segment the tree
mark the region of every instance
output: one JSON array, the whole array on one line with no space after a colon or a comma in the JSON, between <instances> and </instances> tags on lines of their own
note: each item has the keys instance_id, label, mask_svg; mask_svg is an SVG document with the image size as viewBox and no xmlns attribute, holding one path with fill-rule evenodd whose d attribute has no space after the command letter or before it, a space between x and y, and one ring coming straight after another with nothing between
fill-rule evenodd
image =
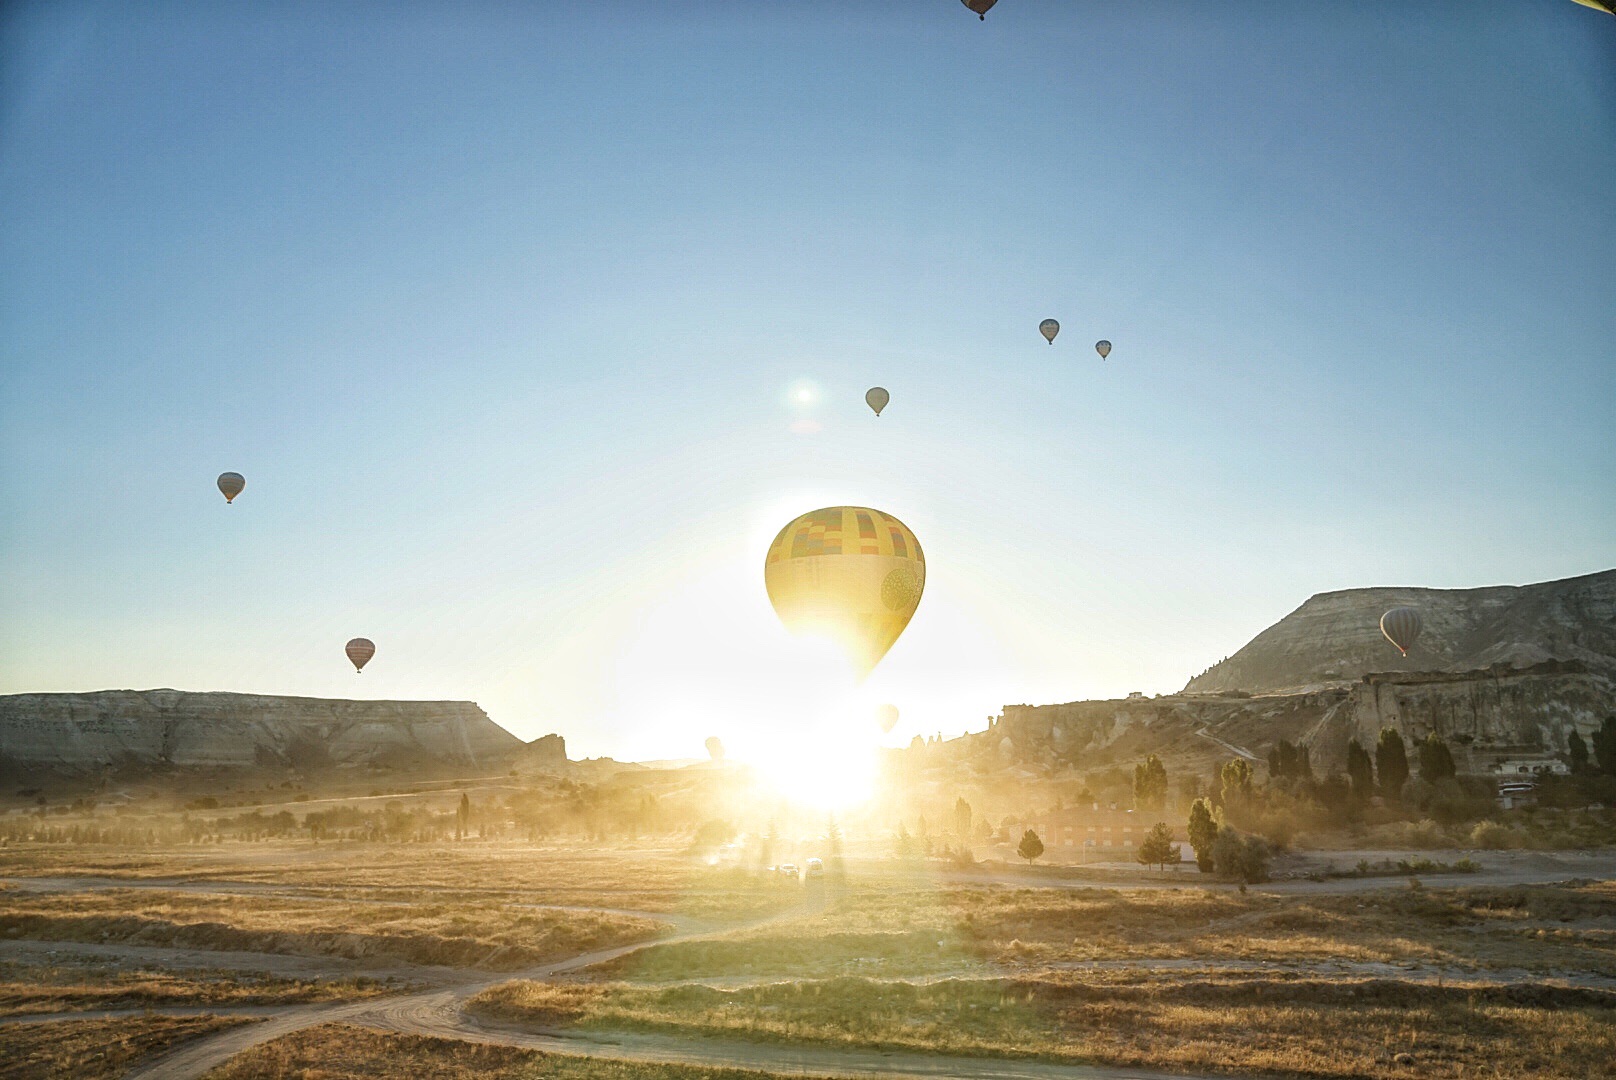
<instances>
[{"instance_id":1,"label":"tree","mask_svg":"<svg viewBox=\"0 0 1616 1080\"><path fill-rule=\"evenodd\" d=\"M1181 857L1181 848L1172 842L1171 828L1162 821L1154 825L1136 853L1136 860L1145 865L1157 865L1159 869L1163 869L1166 861L1179 862Z\"/></svg>"},{"instance_id":2,"label":"tree","mask_svg":"<svg viewBox=\"0 0 1616 1080\"><path fill-rule=\"evenodd\" d=\"M1592 743L1593 752L1599 771L1607 775L1616 776L1616 714L1606 718L1593 736Z\"/></svg>"},{"instance_id":3,"label":"tree","mask_svg":"<svg viewBox=\"0 0 1616 1080\"><path fill-rule=\"evenodd\" d=\"M1348 743L1347 768L1352 796L1355 802L1363 804L1368 802L1374 786L1374 769L1372 760L1355 738Z\"/></svg>"},{"instance_id":4,"label":"tree","mask_svg":"<svg viewBox=\"0 0 1616 1080\"><path fill-rule=\"evenodd\" d=\"M1203 798L1194 800L1188 819L1187 832L1188 838L1194 852L1199 870L1204 873L1212 872L1214 867L1213 847L1219 831L1209 801Z\"/></svg>"},{"instance_id":5,"label":"tree","mask_svg":"<svg viewBox=\"0 0 1616 1080\"><path fill-rule=\"evenodd\" d=\"M1268 760L1270 778L1311 782L1314 778L1311 770L1308 747L1304 746L1299 747L1286 740L1281 740L1269 751Z\"/></svg>"},{"instance_id":6,"label":"tree","mask_svg":"<svg viewBox=\"0 0 1616 1080\"><path fill-rule=\"evenodd\" d=\"M956 799L954 814L955 834L963 842L969 839L973 814L971 806L962 796Z\"/></svg>"},{"instance_id":7,"label":"tree","mask_svg":"<svg viewBox=\"0 0 1616 1080\"><path fill-rule=\"evenodd\" d=\"M1578 732L1573 727L1568 740L1568 750L1571 772L1575 774L1582 774L1589 771L1589 748Z\"/></svg>"},{"instance_id":8,"label":"tree","mask_svg":"<svg viewBox=\"0 0 1616 1080\"><path fill-rule=\"evenodd\" d=\"M1133 786L1136 809L1152 811L1160 811L1165 805L1168 788L1168 777L1164 766L1156 754L1152 754L1147 757L1146 761L1135 766Z\"/></svg>"},{"instance_id":9,"label":"tree","mask_svg":"<svg viewBox=\"0 0 1616 1080\"><path fill-rule=\"evenodd\" d=\"M1043 843L1034 830L1028 828L1024 832L1017 849L1018 855L1026 860L1029 865L1044 853L1045 848Z\"/></svg>"},{"instance_id":10,"label":"tree","mask_svg":"<svg viewBox=\"0 0 1616 1080\"><path fill-rule=\"evenodd\" d=\"M1443 780L1453 778L1456 774L1456 767L1451 753L1446 742L1434 731L1417 744L1417 752L1420 780L1434 785Z\"/></svg>"},{"instance_id":11,"label":"tree","mask_svg":"<svg viewBox=\"0 0 1616 1080\"><path fill-rule=\"evenodd\" d=\"M1219 830L1213 849L1213 856L1216 873L1220 876L1248 883L1267 881L1269 852L1267 846L1260 838L1245 836L1226 826Z\"/></svg>"},{"instance_id":12,"label":"tree","mask_svg":"<svg viewBox=\"0 0 1616 1080\"><path fill-rule=\"evenodd\" d=\"M1330 773L1314 787L1314 797L1320 805L1338 817L1345 817L1352 801L1352 790L1348 779L1337 773Z\"/></svg>"},{"instance_id":13,"label":"tree","mask_svg":"<svg viewBox=\"0 0 1616 1080\"><path fill-rule=\"evenodd\" d=\"M1382 792L1389 801L1400 801L1402 788L1409 778L1409 769L1405 746L1401 736L1395 729L1387 727L1382 729L1377 742L1375 753L1376 770L1379 775Z\"/></svg>"},{"instance_id":14,"label":"tree","mask_svg":"<svg viewBox=\"0 0 1616 1080\"><path fill-rule=\"evenodd\" d=\"M463 839L468 830L470 813L470 807L468 795L463 791L457 811L456 836L457 840Z\"/></svg>"},{"instance_id":15,"label":"tree","mask_svg":"<svg viewBox=\"0 0 1616 1080\"><path fill-rule=\"evenodd\" d=\"M1243 758L1234 758L1224 765L1221 774L1221 787L1222 803L1225 813L1231 817L1243 818L1252 807L1254 793L1251 767Z\"/></svg>"}]
</instances>

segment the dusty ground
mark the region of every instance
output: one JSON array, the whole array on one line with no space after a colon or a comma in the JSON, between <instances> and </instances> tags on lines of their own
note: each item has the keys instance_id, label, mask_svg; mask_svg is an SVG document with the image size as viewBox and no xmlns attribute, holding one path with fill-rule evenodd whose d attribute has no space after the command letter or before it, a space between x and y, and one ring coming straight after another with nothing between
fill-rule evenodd
<instances>
[{"instance_id":1,"label":"dusty ground","mask_svg":"<svg viewBox=\"0 0 1616 1080\"><path fill-rule=\"evenodd\" d=\"M132 1024L139 1018L198 1024L202 1012L255 1022L211 1033L174 1027L169 1043L133 1045L127 1075L172 1078L224 1075L463 1075L438 1040L522 1048L516 1057L489 1056L489 1075L649 1076L607 1062L856 1075L1012 1077L1273 1074L1323 1076L1599 1076L1616 1057L1616 888L1611 854L1490 852L1478 874L1433 876L1414 889L1403 878L1288 882L1241 893L1194 877L1135 872L1124 890L1089 874L852 865L846 884L786 885L658 851L490 846L256 844L193 851L103 852L75 864L60 851L0 850L0 1050L8 1060L75 1023ZM338 1054L332 1023L374 1031L363 1057ZM532 1051L603 1062L578 1073Z\"/></svg>"}]
</instances>

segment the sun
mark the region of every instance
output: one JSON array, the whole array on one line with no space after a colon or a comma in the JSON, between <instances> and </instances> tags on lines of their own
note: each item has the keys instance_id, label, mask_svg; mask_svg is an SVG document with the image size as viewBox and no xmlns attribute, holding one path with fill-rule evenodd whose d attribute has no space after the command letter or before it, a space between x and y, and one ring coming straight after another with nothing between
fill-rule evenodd
<instances>
[{"instance_id":1,"label":"sun","mask_svg":"<svg viewBox=\"0 0 1616 1080\"><path fill-rule=\"evenodd\" d=\"M821 812L843 813L870 801L876 793L878 769L878 731L869 720L867 708L843 706L799 723L757 733L731 755L753 767L761 781L790 803Z\"/></svg>"}]
</instances>

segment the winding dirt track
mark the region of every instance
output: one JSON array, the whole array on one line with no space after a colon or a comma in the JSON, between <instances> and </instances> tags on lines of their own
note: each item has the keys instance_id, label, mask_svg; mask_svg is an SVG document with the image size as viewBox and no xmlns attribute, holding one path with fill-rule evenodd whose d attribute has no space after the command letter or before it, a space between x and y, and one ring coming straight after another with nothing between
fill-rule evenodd
<instances>
[{"instance_id":1,"label":"winding dirt track","mask_svg":"<svg viewBox=\"0 0 1616 1080\"><path fill-rule=\"evenodd\" d=\"M464 1014L464 1003L483 989L517 978L542 979L572 972L658 944L712 936L710 931L684 933L657 940L587 953L524 971L465 979L454 985L393 997L359 1002L282 1007L260 1023L226 1031L189 1043L126 1074L126 1080L196 1080L247 1049L297 1031L327 1023L342 1022L409 1034L525 1047L560 1054L630 1061L747 1068L768 1072L831 1077L952 1077L968 1080L1198 1080L1198 1075L1133 1069L822 1047L797 1047L751 1042L632 1033L544 1034L481 1025ZM794 910L724 930L760 926L801 914ZM212 1009L215 1014L235 1014L235 1009Z\"/></svg>"}]
</instances>

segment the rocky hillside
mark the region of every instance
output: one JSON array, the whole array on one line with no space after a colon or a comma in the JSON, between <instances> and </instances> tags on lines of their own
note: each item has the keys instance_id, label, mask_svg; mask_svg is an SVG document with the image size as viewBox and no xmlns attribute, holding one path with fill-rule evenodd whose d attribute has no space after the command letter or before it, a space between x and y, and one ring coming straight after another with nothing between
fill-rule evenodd
<instances>
[{"instance_id":1,"label":"rocky hillside","mask_svg":"<svg viewBox=\"0 0 1616 1080\"><path fill-rule=\"evenodd\" d=\"M48 774L62 776L108 773L136 776L174 772L223 772L249 770L309 774L345 769L396 769L426 772L505 768L527 745L492 721L472 702L362 701L158 690L0 696L0 773L14 778Z\"/></svg>"},{"instance_id":2,"label":"rocky hillside","mask_svg":"<svg viewBox=\"0 0 1616 1080\"><path fill-rule=\"evenodd\" d=\"M1605 716L1616 715L1616 682L1578 662L1549 661L1526 668L1500 664L1485 670L1455 673L1380 673L1359 680L1290 693L1185 694L1041 706L1013 705L988 730L943 744L931 752L988 771L1007 766L1043 773L1129 765L1154 752L1178 768L1203 774L1235 755L1261 762L1280 739L1309 747L1314 765L1324 770L1344 768L1348 741L1371 746L1384 726L1399 730L1410 742L1435 731L1449 742L1461 770L1484 775L1502 760L1519 756L1564 755L1573 729L1589 740Z\"/></svg>"},{"instance_id":3,"label":"rocky hillside","mask_svg":"<svg viewBox=\"0 0 1616 1080\"><path fill-rule=\"evenodd\" d=\"M1616 569L1591 575L1530 585L1458 590L1411 588L1360 589L1318 594L1228 658L1187 683L1186 692L1290 690L1354 682L1371 673L1477 671L1495 666L1526 667L1548 661L1577 661L1593 672L1616 677ZM1419 609L1424 621L1423 634L1405 659L1382 637L1378 619L1389 608L1405 605Z\"/></svg>"}]
</instances>

